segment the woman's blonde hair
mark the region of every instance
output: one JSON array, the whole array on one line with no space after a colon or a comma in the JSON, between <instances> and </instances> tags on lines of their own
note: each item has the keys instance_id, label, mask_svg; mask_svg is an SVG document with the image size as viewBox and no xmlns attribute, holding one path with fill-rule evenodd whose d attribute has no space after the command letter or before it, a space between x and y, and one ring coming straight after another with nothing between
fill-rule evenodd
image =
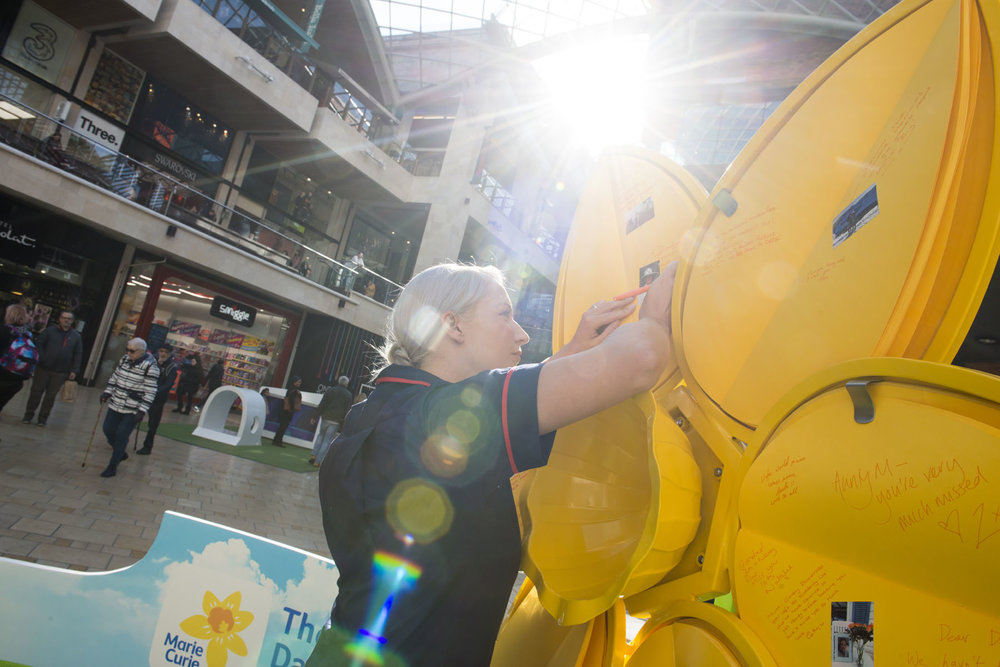
<instances>
[{"instance_id":1,"label":"woman's blonde hair","mask_svg":"<svg viewBox=\"0 0 1000 667\"><path fill-rule=\"evenodd\" d=\"M478 266L443 263L424 270L412 278L401 293L388 322L384 346L378 351L386 363L376 373L389 364L417 367L445 333L445 327L440 316L449 311L461 316L467 314L486 293L491 284L505 285L504 275L494 266Z\"/></svg>"},{"instance_id":2,"label":"woman's blonde hair","mask_svg":"<svg viewBox=\"0 0 1000 667\"><path fill-rule=\"evenodd\" d=\"M15 304L8 305L5 312L5 323L9 325L20 326L26 324L29 320L29 316L26 307L20 303L13 303Z\"/></svg>"}]
</instances>

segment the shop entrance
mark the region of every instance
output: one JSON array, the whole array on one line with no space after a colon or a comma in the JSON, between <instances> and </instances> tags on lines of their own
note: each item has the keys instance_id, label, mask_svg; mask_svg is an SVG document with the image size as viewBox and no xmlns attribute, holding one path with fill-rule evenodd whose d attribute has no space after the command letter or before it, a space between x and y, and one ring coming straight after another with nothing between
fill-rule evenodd
<instances>
[{"instance_id":1,"label":"shop entrance","mask_svg":"<svg viewBox=\"0 0 1000 667\"><path fill-rule=\"evenodd\" d=\"M282 382L299 325L300 316L257 297L181 271L169 266L137 263L130 274L108 341L98 375L98 384L106 382L130 338L137 336L144 338L152 350L164 341L170 343L179 362L194 354L204 376L215 363L223 363L223 384L254 389Z\"/></svg>"}]
</instances>

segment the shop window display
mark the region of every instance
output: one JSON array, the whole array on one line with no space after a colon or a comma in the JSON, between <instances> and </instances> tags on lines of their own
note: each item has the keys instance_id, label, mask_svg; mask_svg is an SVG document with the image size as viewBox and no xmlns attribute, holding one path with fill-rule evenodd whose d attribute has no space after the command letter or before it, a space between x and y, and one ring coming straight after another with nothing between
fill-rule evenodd
<instances>
[{"instance_id":1,"label":"shop window display","mask_svg":"<svg viewBox=\"0 0 1000 667\"><path fill-rule=\"evenodd\" d=\"M127 123L138 96L145 73L110 50L106 50L102 53L86 95L86 102L120 122Z\"/></svg>"},{"instance_id":2,"label":"shop window display","mask_svg":"<svg viewBox=\"0 0 1000 667\"><path fill-rule=\"evenodd\" d=\"M164 85L147 78L145 85L138 98L131 122L132 127L157 144L192 163L209 174L219 176L232 143L233 130L186 101Z\"/></svg>"},{"instance_id":3,"label":"shop window display","mask_svg":"<svg viewBox=\"0 0 1000 667\"><path fill-rule=\"evenodd\" d=\"M182 279L167 276L164 280L154 307L147 337L161 339L172 345L178 359L197 352L204 373L221 359L224 368L223 384L256 389L273 383L273 377L283 352L284 336L289 324L282 315L259 308L252 327L246 327L212 316L210 310L216 292L204 286ZM142 271L138 265L129 279L113 328L102 366L115 362L119 356L115 351L137 332L152 282L152 270Z\"/></svg>"}]
</instances>

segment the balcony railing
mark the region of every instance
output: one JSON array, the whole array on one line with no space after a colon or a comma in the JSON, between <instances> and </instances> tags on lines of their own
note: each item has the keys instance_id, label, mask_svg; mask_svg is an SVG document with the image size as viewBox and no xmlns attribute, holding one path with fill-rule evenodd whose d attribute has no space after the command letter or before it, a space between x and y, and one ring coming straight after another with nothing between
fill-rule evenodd
<instances>
[{"instance_id":1,"label":"balcony railing","mask_svg":"<svg viewBox=\"0 0 1000 667\"><path fill-rule=\"evenodd\" d=\"M126 155L111 150L53 118L6 95L0 94L0 141L23 153L36 157L66 172L77 176L100 188L141 205L170 219L200 230L271 263L285 267L322 286L343 294L363 295L391 307L402 289L400 285L368 269L357 270L289 237L266 223L225 205L202 192Z\"/></svg>"},{"instance_id":2,"label":"balcony railing","mask_svg":"<svg viewBox=\"0 0 1000 667\"><path fill-rule=\"evenodd\" d=\"M441 151L422 151L397 142L393 137L381 137L383 128L397 125L397 119L376 101L356 82L339 69L333 72L301 52L285 35L241 0L193 0L197 5L227 28L319 101L321 106L328 109L380 148L386 155L413 175L437 177L440 173L442 160Z\"/></svg>"},{"instance_id":3,"label":"balcony railing","mask_svg":"<svg viewBox=\"0 0 1000 667\"><path fill-rule=\"evenodd\" d=\"M283 33L245 3L238 0L192 0L201 8L318 100L322 106L327 107L360 133L370 139L374 139L379 128L386 123L395 123L396 119L385 111L374 109L363 101L366 96L354 89L358 85L340 72L330 72L303 53Z\"/></svg>"},{"instance_id":4,"label":"balcony railing","mask_svg":"<svg viewBox=\"0 0 1000 667\"><path fill-rule=\"evenodd\" d=\"M492 206L509 218L512 217L515 206L514 196L501 185L500 181L489 174L486 170L482 170L479 186L481 193L490 201Z\"/></svg>"}]
</instances>

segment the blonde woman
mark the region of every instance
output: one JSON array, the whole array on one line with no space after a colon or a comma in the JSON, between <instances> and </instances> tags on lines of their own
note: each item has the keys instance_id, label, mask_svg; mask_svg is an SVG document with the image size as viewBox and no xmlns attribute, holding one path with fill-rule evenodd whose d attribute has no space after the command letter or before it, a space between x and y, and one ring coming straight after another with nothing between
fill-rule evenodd
<instances>
[{"instance_id":1,"label":"blonde woman","mask_svg":"<svg viewBox=\"0 0 1000 667\"><path fill-rule=\"evenodd\" d=\"M519 471L546 464L554 431L652 387L675 363L668 333L673 267L653 283L641 307L638 321L618 326L636 308L631 300L596 303L583 317L573 340L546 363L521 365L521 349L529 337L516 322L501 272L494 268L442 264L419 273L404 289L391 316L383 355L386 362L367 401L353 407L320 469L320 495L326 537L340 575L330 628L321 634L308 666L362 663L374 653L386 664L475 667L489 665L495 639L519 567L520 537L509 478Z\"/></svg>"}]
</instances>

